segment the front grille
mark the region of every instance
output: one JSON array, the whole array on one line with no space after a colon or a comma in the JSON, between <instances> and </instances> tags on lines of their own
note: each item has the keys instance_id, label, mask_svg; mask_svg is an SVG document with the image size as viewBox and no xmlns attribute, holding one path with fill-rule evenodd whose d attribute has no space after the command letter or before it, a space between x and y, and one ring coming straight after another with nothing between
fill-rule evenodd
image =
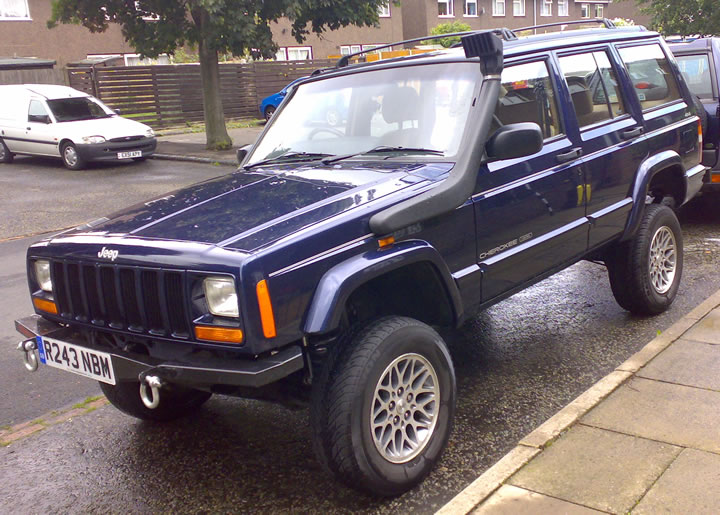
<instances>
[{"instance_id":1,"label":"front grille","mask_svg":"<svg viewBox=\"0 0 720 515\"><path fill-rule=\"evenodd\" d=\"M135 135L137 136L132 136L113 138L109 140L110 142L119 143L127 142L132 141L136 141L141 140L145 138L145 136L139 135Z\"/></svg>"},{"instance_id":2,"label":"front grille","mask_svg":"<svg viewBox=\"0 0 720 515\"><path fill-rule=\"evenodd\" d=\"M171 336L177 338L189 338L189 329L185 298L185 272L109 265L54 261L52 265L53 286L60 317L69 320L138 333L159 336Z\"/></svg>"}]
</instances>

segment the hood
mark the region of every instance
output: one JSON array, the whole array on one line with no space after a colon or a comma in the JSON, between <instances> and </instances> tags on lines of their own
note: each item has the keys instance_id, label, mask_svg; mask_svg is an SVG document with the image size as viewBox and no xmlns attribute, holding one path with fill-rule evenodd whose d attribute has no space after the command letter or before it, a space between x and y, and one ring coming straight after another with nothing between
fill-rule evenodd
<instances>
[{"instance_id":1,"label":"hood","mask_svg":"<svg viewBox=\"0 0 720 515\"><path fill-rule=\"evenodd\" d=\"M61 122L54 125L61 131L64 137L69 137L75 141L80 141L80 138L88 136L101 136L108 140L121 137L132 136L144 136L150 127L144 124L118 116L111 117L92 120L85 120Z\"/></svg>"},{"instance_id":2,"label":"hood","mask_svg":"<svg viewBox=\"0 0 720 515\"><path fill-rule=\"evenodd\" d=\"M72 234L118 235L208 243L236 249L250 251L320 221L371 202L417 183L444 177L451 168L452 164L404 164L388 162L374 162L368 167L348 162L331 165L288 165L268 171L240 171L176 191L159 198L133 206L108 218L97 220L74 230Z\"/></svg>"}]
</instances>

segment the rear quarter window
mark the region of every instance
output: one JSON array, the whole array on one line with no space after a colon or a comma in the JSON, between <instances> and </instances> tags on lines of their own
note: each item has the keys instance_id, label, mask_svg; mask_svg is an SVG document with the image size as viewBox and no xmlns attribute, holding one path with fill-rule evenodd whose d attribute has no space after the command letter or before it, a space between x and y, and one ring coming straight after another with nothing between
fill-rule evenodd
<instances>
[{"instance_id":1,"label":"rear quarter window","mask_svg":"<svg viewBox=\"0 0 720 515\"><path fill-rule=\"evenodd\" d=\"M660 45L656 44L620 48L619 52L627 68L635 92L644 111L673 101L681 98L676 80L671 70L670 65Z\"/></svg>"},{"instance_id":2,"label":"rear quarter window","mask_svg":"<svg viewBox=\"0 0 720 515\"><path fill-rule=\"evenodd\" d=\"M707 54L694 55L676 56L679 67L686 81L691 92L701 98L710 99L714 98L712 87L712 80L709 60Z\"/></svg>"}]
</instances>

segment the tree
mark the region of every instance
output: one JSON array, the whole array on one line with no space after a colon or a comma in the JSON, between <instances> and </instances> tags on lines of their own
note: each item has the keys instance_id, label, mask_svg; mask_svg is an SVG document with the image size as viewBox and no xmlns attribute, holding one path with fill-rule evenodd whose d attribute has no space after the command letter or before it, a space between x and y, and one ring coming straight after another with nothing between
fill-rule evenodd
<instances>
[{"instance_id":1,"label":"tree","mask_svg":"<svg viewBox=\"0 0 720 515\"><path fill-rule=\"evenodd\" d=\"M293 22L292 33L299 43L311 32L318 34L349 25L367 26L377 24L379 7L386 4L387 0L118 0L53 0L52 16L47 24L50 29L60 23L80 24L93 32L104 32L112 22L119 24L126 40L143 56L155 57L163 53L172 54L177 49L187 45L198 46L203 90L204 112L208 149L227 149L232 145L225 126L220 90L218 53L228 53L238 56L249 53L255 57L272 57L278 48L273 42L269 22L285 16Z\"/></svg>"},{"instance_id":2,"label":"tree","mask_svg":"<svg viewBox=\"0 0 720 515\"><path fill-rule=\"evenodd\" d=\"M648 14L652 17L652 27L666 35L679 35L683 36L694 35L706 36L720 34L720 2L716 0L636 0L637 5L641 7L641 12Z\"/></svg>"},{"instance_id":3,"label":"tree","mask_svg":"<svg viewBox=\"0 0 720 515\"><path fill-rule=\"evenodd\" d=\"M430 34L433 35L438 35L461 32L464 32L472 30L470 25L457 21L452 22L441 23L431 29ZM460 37L450 37L437 40L423 41L428 44L437 43L442 45L443 47L448 48L460 41Z\"/></svg>"}]
</instances>

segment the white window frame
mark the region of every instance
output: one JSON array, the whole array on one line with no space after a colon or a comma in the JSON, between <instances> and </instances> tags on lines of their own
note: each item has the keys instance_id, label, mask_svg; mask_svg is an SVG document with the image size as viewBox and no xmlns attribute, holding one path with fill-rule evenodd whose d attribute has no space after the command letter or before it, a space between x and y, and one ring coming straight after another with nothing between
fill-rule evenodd
<instances>
[{"instance_id":1,"label":"white window frame","mask_svg":"<svg viewBox=\"0 0 720 515\"><path fill-rule=\"evenodd\" d=\"M604 6L605 5L597 3L599 4L595 4L594 8L595 10L595 18L603 18L604 16Z\"/></svg>"},{"instance_id":2,"label":"white window frame","mask_svg":"<svg viewBox=\"0 0 720 515\"><path fill-rule=\"evenodd\" d=\"M513 15L516 16L525 16L526 13L525 8L525 0L513 0Z\"/></svg>"},{"instance_id":3,"label":"white window frame","mask_svg":"<svg viewBox=\"0 0 720 515\"><path fill-rule=\"evenodd\" d=\"M502 17L506 16L505 0L492 0L492 16L498 17Z\"/></svg>"},{"instance_id":4,"label":"white window frame","mask_svg":"<svg viewBox=\"0 0 720 515\"><path fill-rule=\"evenodd\" d=\"M557 16L562 17L568 17L569 15L569 0L558 0L557 10Z\"/></svg>"},{"instance_id":5,"label":"white window frame","mask_svg":"<svg viewBox=\"0 0 720 515\"><path fill-rule=\"evenodd\" d=\"M28 4L28 0L4 0L4 2L12 2L16 4L16 8L24 6L24 14L18 15L13 15L7 14L3 15L0 11L0 21L32 21ZM12 12L11 10L6 12Z\"/></svg>"},{"instance_id":6,"label":"white window frame","mask_svg":"<svg viewBox=\"0 0 720 515\"><path fill-rule=\"evenodd\" d=\"M552 16L552 0L542 0L542 2L540 8L540 16L543 17L548 17Z\"/></svg>"},{"instance_id":7,"label":"white window frame","mask_svg":"<svg viewBox=\"0 0 720 515\"><path fill-rule=\"evenodd\" d=\"M285 50L286 60L290 61L291 60L312 60L313 58L312 46L289 46L284 48ZM289 56L291 51L308 51L308 59L291 59Z\"/></svg>"},{"instance_id":8,"label":"white window frame","mask_svg":"<svg viewBox=\"0 0 720 515\"><path fill-rule=\"evenodd\" d=\"M464 17L478 17L478 1L476 0L465 0L464 3ZM475 9L475 14L470 14L469 9L469 5L474 5Z\"/></svg>"},{"instance_id":9,"label":"white window frame","mask_svg":"<svg viewBox=\"0 0 720 515\"><path fill-rule=\"evenodd\" d=\"M446 14L438 14L438 18L454 18L454 0L438 0L438 13L440 12L439 7L443 3L446 7Z\"/></svg>"},{"instance_id":10,"label":"white window frame","mask_svg":"<svg viewBox=\"0 0 720 515\"><path fill-rule=\"evenodd\" d=\"M390 1L388 0L388 2L383 5L380 6L378 12L378 16L381 18L390 18L391 16L391 12Z\"/></svg>"},{"instance_id":11,"label":"white window frame","mask_svg":"<svg viewBox=\"0 0 720 515\"><path fill-rule=\"evenodd\" d=\"M349 44L347 45L341 45L340 48L341 55L348 55L359 52L366 49L364 45L356 44ZM373 45L365 45L369 47Z\"/></svg>"},{"instance_id":12,"label":"white window frame","mask_svg":"<svg viewBox=\"0 0 720 515\"><path fill-rule=\"evenodd\" d=\"M580 18L583 19L589 19L590 17L590 4L586 3L581 3L580 6ZM582 14L584 10L585 14Z\"/></svg>"}]
</instances>

